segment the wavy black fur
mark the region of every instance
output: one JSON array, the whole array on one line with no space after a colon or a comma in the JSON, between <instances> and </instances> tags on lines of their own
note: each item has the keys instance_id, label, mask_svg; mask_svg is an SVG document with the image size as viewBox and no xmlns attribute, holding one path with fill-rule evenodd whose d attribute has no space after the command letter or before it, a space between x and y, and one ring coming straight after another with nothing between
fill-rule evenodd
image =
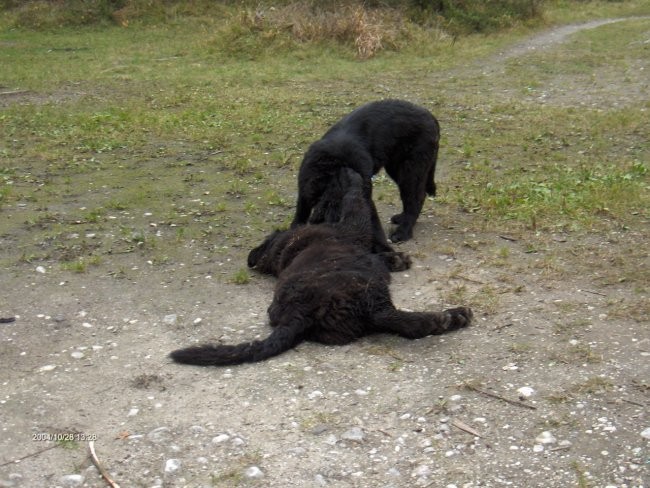
<instances>
[{"instance_id":1,"label":"wavy black fur","mask_svg":"<svg viewBox=\"0 0 650 488\"><path fill-rule=\"evenodd\" d=\"M438 122L432 114L424 108L402 100L381 100L363 105L344 117L327 131L322 138L311 145L303 158L298 177L298 198L292 227L307 223L337 222L340 218L340 203L345 190L335 184L339 169L347 166L362 175L364 193L370 204L374 239L373 250L392 252L371 199L372 187L371 177L383 168L398 185L403 205L403 212L392 217L397 227L390 237L393 242L404 241L412 237L415 223L421 211L426 195L435 196L436 188L434 177L439 146L440 130Z\"/></svg>"},{"instance_id":2,"label":"wavy black fur","mask_svg":"<svg viewBox=\"0 0 650 488\"><path fill-rule=\"evenodd\" d=\"M392 303L389 290L390 270L408 269L411 260L403 254L394 252L372 253L372 224L371 209L364 195L362 178L352 170L342 169L337 176L337 185L347 190L341 204L341 217L339 222L307 225L285 231L272 233L261 245L251 251L247 263L261 272L278 276L273 301L268 310L272 332L266 339L237 345L207 345L190 347L172 352L171 356L176 362L199 365L230 365L263 360L279 354L306 340L335 345L345 344L365 335L376 333L391 333L414 339L433 334L439 334L468 325L472 317L471 309L462 307L439 312L410 312L397 310Z\"/></svg>"}]
</instances>

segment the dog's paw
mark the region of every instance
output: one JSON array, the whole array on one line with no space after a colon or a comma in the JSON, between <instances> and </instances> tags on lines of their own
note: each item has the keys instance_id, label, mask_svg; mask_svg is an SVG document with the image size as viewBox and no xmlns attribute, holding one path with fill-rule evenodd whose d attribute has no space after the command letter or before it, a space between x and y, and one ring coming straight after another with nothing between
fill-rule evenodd
<instances>
[{"instance_id":1,"label":"dog's paw","mask_svg":"<svg viewBox=\"0 0 650 488\"><path fill-rule=\"evenodd\" d=\"M471 309L467 307L459 307L445 310L446 313L449 314L451 322L449 328L451 329L462 328L467 326L471 323L473 318L473 314Z\"/></svg>"},{"instance_id":2,"label":"dog's paw","mask_svg":"<svg viewBox=\"0 0 650 488\"><path fill-rule=\"evenodd\" d=\"M391 218L391 222L394 224L398 225L402 223L403 219L403 213L401 213L399 214L393 215Z\"/></svg>"},{"instance_id":3,"label":"dog's paw","mask_svg":"<svg viewBox=\"0 0 650 488\"><path fill-rule=\"evenodd\" d=\"M412 230L399 226L390 236L390 240L394 243L406 241L412 238Z\"/></svg>"},{"instance_id":4,"label":"dog's paw","mask_svg":"<svg viewBox=\"0 0 650 488\"><path fill-rule=\"evenodd\" d=\"M401 252L394 252L390 254L387 260L388 266L390 271L393 272L408 270L411 266L412 261L409 255L405 253Z\"/></svg>"}]
</instances>

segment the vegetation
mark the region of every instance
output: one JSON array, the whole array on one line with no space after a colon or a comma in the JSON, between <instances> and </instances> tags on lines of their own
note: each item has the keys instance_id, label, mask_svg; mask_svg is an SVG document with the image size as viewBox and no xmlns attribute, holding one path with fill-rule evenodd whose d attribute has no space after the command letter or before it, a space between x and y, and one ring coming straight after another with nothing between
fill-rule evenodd
<instances>
[{"instance_id":1,"label":"vegetation","mask_svg":"<svg viewBox=\"0 0 650 488\"><path fill-rule=\"evenodd\" d=\"M646 22L639 20L599 28L599 38L588 31L575 35L565 49L541 51L533 56L504 61L498 77L470 68L476 59L487 59L528 32L532 23L583 18L585 10L605 17L638 14L648 10L647 2L433 2L425 9L420 2L343 3L327 2L278 3L262 9L238 2L107 1L11 2L2 3L0 125L0 233L16 245L3 246L2 264L56 261L63 270L84 272L109 266L120 256L136 252L158 267L194 259L196 252L236 261L270 229L288 225L295 197L295 173L306 147L337 119L362 102L385 97L405 98L427 106L441 121L443 132L439 174L440 192L432 208L440 222L471 214L472 224L510 232L547 230L573 232L635 229L648 215L648 147L644 129L648 100L611 106L585 105L580 99L540 104L538 98L558 84L583 83L597 72L605 91L608 76L623 76L632 93L643 83L636 62L644 57ZM375 196L384 217L400 203L392 181L381 176L375 182ZM495 18L490 9L498 5L512 13L496 27L460 20L461 10ZM223 274L234 282L246 282L250 277L235 268ZM627 279L643 279L634 269L620 266ZM610 100L595 91L592 100ZM495 294L486 289L486 301Z\"/></svg>"}]
</instances>

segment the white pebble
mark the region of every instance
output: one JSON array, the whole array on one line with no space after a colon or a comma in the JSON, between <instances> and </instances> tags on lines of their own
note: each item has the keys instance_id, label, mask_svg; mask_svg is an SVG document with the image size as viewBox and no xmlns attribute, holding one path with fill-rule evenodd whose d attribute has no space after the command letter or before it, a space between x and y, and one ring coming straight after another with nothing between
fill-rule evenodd
<instances>
[{"instance_id":1,"label":"white pebble","mask_svg":"<svg viewBox=\"0 0 650 488\"><path fill-rule=\"evenodd\" d=\"M217 444L222 443L230 439L230 436L226 434L220 434L212 439L212 443Z\"/></svg>"},{"instance_id":2,"label":"white pebble","mask_svg":"<svg viewBox=\"0 0 650 488\"><path fill-rule=\"evenodd\" d=\"M545 431L541 433L535 439L537 443L542 444L552 444L556 443L556 438L549 431Z\"/></svg>"},{"instance_id":3,"label":"white pebble","mask_svg":"<svg viewBox=\"0 0 650 488\"><path fill-rule=\"evenodd\" d=\"M77 359L81 359L86 356L83 353L79 351L75 351L70 354L72 358Z\"/></svg>"},{"instance_id":4,"label":"white pebble","mask_svg":"<svg viewBox=\"0 0 650 488\"><path fill-rule=\"evenodd\" d=\"M65 475L60 478L60 482L66 487L73 487L80 486L84 483L85 479L82 475L78 474L71 474L69 475Z\"/></svg>"},{"instance_id":5,"label":"white pebble","mask_svg":"<svg viewBox=\"0 0 650 488\"><path fill-rule=\"evenodd\" d=\"M647 427L642 431L640 435L644 438L646 439L650 439L650 427Z\"/></svg>"},{"instance_id":6,"label":"white pebble","mask_svg":"<svg viewBox=\"0 0 650 488\"><path fill-rule=\"evenodd\" d=\"M46 372L54 370L56 367L56 365L51 364L49 365L42 366L39 370L41 372Z\"/></svg>"},{"instance_id":7,"label":"white pebble","mask_svg":"<svg viewBox=\"0 0 650 488\"><path fill-rule=\"evenodd\" d=\"M426 465L420 465L414 469L412 473L412 477L419 477L426 476L430 475L431 471L430 467Z\"/></svg>"},{"instance_id":8,"label":"white pebble","mask_svg":"<svg viewBox=\"0 0 650 488\"><path fill-rule=\"evenodd\" d=\"M38 266L37 268L36 266L36 272L43 274L46 273L46 269L42 266ZM72 476L76 476L74 475L69 475Z\"/></svg>"},{"instance_id":9,"label":"white pebble","mask_svg":"<svg viewBox=\"0 0 650 488\"><path fill-rule=\"evenodd\" d=\"M353 427L342 434L341 438L345 440L356 442L362 442L365 436L363 430L358 427Z\"/></svg>"},{"instance_id":10,"label":"white pebble","mask_svg":"<svg viewBox=\"0 0 650 488\"><path fill-rule=\"evenodd\" d=\"M180 469L181 465L181 461L178 459L168 459L165 463L164 472L168 474L174 473L178 471Z\"/></svg>"},{"instance_id":11,"label":"white pebble","mask_svg":"<svg viewBox=\"0 0 650 488\"><path fill-rule=\"evenodd\" d=\"M263 472L259 467L255 466L251 466L245 470L244 475L246 478L253 479L259 479L265 476Z\"/></svg>"},{"instance_id":12,"label":"white pebble","mask_svg":"<svg viewBox=\"0 0 650 488\"><path fill-rule=\"evenodd\" d=\"M134 407L129 410L128 415L130 417L134 416L138 414L139 410L139 409Z\"/></svg>"},{"instance_id":13,"label":"white pebble","mask_svg":"<svg viewBox=\"0 0 650 488\"><path fill-rule=\"evenodd\" d=\"M534 389L530 387L525 386L518 389L517 392L520 398L529 398L535 394L535 390Z\"/></svg>"},{"instance_id":14,"label":"white pebble","mask_svg":"<svg viewBox=\"0 0 650 488\"><path fill-rule=\"evenodd\" d=\"M177 315L175 314L168 314L170 315L166 315L163 319L163 323L167 324L168 325L173 325L176 323L177 319Z\"/></svg>"},{"instance_id":15,"label":"white pebble","mask_svg":"<svg viewBox=\"0 0 650 488\"><path fill-rule=\"evenodd\" d=\"M308 398L310 399L314 399L323 397L323 393L321 391L317 390L314 391L308 394Z\"/></svg>"}]
</instances>

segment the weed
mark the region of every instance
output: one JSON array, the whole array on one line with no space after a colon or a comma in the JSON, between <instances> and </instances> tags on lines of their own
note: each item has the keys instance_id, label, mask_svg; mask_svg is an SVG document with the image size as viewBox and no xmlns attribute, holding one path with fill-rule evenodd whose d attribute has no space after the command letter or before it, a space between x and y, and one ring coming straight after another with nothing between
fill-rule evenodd
<instances>
[{"instance_id":1,"label":"weed","mask_svg":"<svg viewBox=\"0 0 650 488\"><path fill-rule=\"evenodd\" d=\"M585 468L577 461L572 461L571 464L572 469L575 471L577 479L577 484L578 488L589 488L589 485L587 477Z\"/></svg>"},{"instance_id":2,"label":"weed","mask_svg":"<svg viewBox=\"0 0 650 488\"><path fill-rule=\"evenodd\" d=\"M88 269L89 266L98 266L101 262L101 256L91 256L86 258L80 257L73 261L65 261L60 264L61 269L65 271L73 272L78 273L85 273Z\"/></svg>"},{"instance_id":3,"label":"weed","mask_svg":"<svg viewBox=\"0 0 650 488\"><path fill-rule=\"evenodd\" d=\"M508 348L509 351L515 354L520 355L530 352L533 348L530 344L526 343L512 343Z\"/></svg>"},{"instance_id":4,"label":"weed","mask_svg":"<svg viewBox=\"0 0 650 488\"><path fill-rule=\"evenodd\" d=\"M242 285L247 284L249 283L251 278L249 273L247 269L243 268L241 268L232 276L230 281L235 284Z\"/></svg>"},{"instance_id":5,"label":"weed","mask_svg":"<svg viewBox=\"0 0 650 488\"><path fill-rule=\"evenodd\" d=\"M605 377L597 376L590 378L581 384L576 385L575 388L578 393L601 394L605 392L610 391L614 386L611 380Z\"/></svg>"}]
</instances>

